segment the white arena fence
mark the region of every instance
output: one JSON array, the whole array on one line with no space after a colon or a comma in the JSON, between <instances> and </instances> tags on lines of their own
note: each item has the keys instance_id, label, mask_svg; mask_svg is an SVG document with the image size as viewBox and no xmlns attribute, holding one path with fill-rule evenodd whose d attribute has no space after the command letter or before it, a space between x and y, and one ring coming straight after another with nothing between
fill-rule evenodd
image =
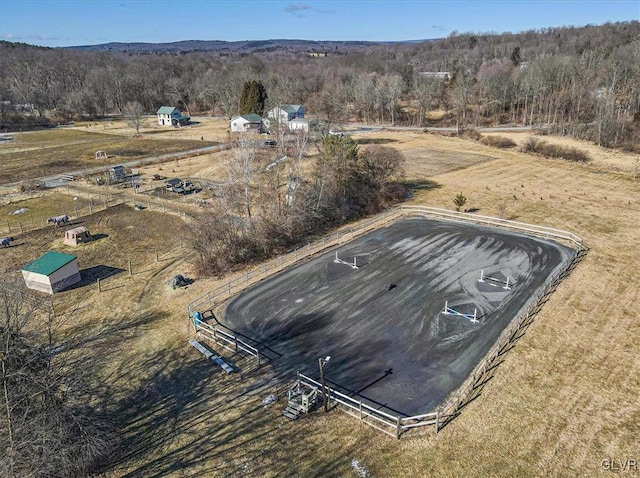
<instances>
[{"instance_id":1,"label":"white arena fence","mask_svg":"<svg viewBox=\"0 0 640 478\"><path fill-rule=\"evenodd\" d=\"M407 417L393 415L382 411L365 403L360 399L353 398L338 391L325 384L326 397L329 404L333 403L341 405L338 409L376 429L395 438L399 438L403 431L413 428L428 426L434 426L437 433L439 424L439 410L430 413ZM322 384L298 372L298 380L311 388L315 388L322 392Z\"/></svg>"},{"instance_id":2,"label":"white arena fence","mask_svg":"<svg viewBox=\"0 0 640 478\"><path fill-rule=\"evenodd\" d=\"M435 426L436 432L457 415L463 406L477 396L487 377L501 360L502 355L508 351L532 321L549 294L553 292L559 283L580 260L586 249L581 238L569 231L502 219L423 206L408 206L404 205L386 211L372 218L360 222L355 226L340 230L251 270L196 298L187 305L187 311L190 322L195 325L197 334L204 335L204 328L215 329L206 323L199 325L193 320L193 314L198 311L213 310L234 295L244 290L253 284L294 264L300 260L345 243L404 216L425 216L433 219L484 225L549 239L565 241L575 249L572 258L548 280L544 289L529 300L525 309L514 317L491 349L479 363L462 386L452 393L435 411L411 417L394 416L370 406L360 400L348 396L328 387L329 400L342 406L338 408L386 434L399 438L404 431L417 427ZM319 383L299 373L297 377L311 387L322 387ZM214 332L208 336L219 342L221 334ZM227 340L234 341L235 337L228 333ZM255 353L247 352L260 357L257 348ZM235 341L234 348L239 350Z\"/></svg>"},{"instance_id":3,"label":"white arena fence","mask_svg":"<svg viewBox=\"0 0 640 478\"><path fill-rule=\"evenodd\" d=\"M403 205L386 211L373 217L360 222L354 226L334 232L289 253L256 267L251 270L196 298L187 305L188 317L192 316L193 312L205 310L212 310L217 306L233 295L244 290L250 285L295 263L299 260L318 253L330 248L350 241L368 232L403 216L419 215L444 220L486 225L519 232L549 239L559 239L564 240L578 247L582 247L582 239L570 232L557 229L534 225L502 219L423 206L409 206Z\"/></svg>"},{"instance_id":4,"label":"white arena fence","mask_svg":"<svg viewBox=\"0 0 640 478\"><path fill-rule=\"evenodd\" d=\"M261 364L261 356L258 349L250 345L230 332L226 332L222 328L213 326L210 324L201 320L194 320L194 326L198 336L214 342L223 347L235 353L242 352L257 359L257 367L259 368Z\"/></svg>"},{"instance_id":5,"label":"white arena fence","mask_svg":"<svg viewBox=\"0 0 640 478\"><path fill-rule=\"evenodd\" d=\"M463 213L444 209L421 206L408 206L404 205L399 207L404 214L412 214L422 215L439 219L486 225L519 232L547 239L559 239L568 241L572 244L581 247L583 242L582 239L570 232L558 229L502 219L468 213Z\"/></svg>"}]
</instances>

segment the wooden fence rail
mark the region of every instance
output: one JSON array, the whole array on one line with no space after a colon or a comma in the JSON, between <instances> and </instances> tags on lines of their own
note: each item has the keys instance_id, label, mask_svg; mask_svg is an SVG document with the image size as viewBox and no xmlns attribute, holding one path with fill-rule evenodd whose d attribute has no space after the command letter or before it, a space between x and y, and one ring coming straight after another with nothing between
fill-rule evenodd
<instances>
[{"instance_id":1,"label":"wooden fence rail","mask_svg":"<svg viewBox=\"0 0 640 478\"><path fill-rule=\"evenodd\" d=\"M187 305L187 314L190 320L195 312L202 310L212 310L233 295L245 289L254 283L289 266L306 257L347 242L372 230L404 216L420 215L450 221L486 225L549 239L565 241L575 248L572 258L548 280L544 289L530 299L522 312L513 317L494 345L469 375L463 384L446 399L444 403L431 412L411 417L391 416L330 388L329 399L344 406L343 411L387 434L399 437L404 430L433 425L437 432L454 418L467 403L476 397L503 357L522 335L549 296L557 287L559 283L579 262L588 249L577 235L563 230L502 219L423 206L409 206L403 205L386 211L355 226L329 234L316 241L262 265L196 298ZM310 378L298 374L310 386L322 386ZM378 425L384 423L384 428Z\"/></svg>"},{"instance_id":2,"label":"wooden fence rail","mask_svg":"<svg viewBox=\"0 0 640 478\"><path fill-rule=\"evenodd\" d=\"M334 389L329 386L325 386L327 395L328 402L343 406L338 409L381 431L386 434L399 438L403 431L413 428L428 426L438 426L439 416L439 411L409 417L405 417L384 412L365 403L361 399L357 399L344 394ZM315 388L322 389L322 384L298 372L298 380L310 387Z\"/></svg>"}]
</instances>

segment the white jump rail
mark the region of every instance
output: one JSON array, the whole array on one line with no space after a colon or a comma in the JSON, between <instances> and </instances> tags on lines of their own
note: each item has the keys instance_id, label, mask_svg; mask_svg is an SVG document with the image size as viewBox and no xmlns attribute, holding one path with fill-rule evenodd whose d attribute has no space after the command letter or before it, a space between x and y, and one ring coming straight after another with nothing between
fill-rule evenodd
<instances>
[{"instance_id":1,"label":"white jump rail","mask_svg":"<svg viewBox=\"0 0 640 478\"><path fill-rule=\"evenodd\" d=\"M353 227L332 233L299 249L257 267L243 275L227 282L213 290L205 293L192 301L187 305L187 312L190 318L193 312L203 309L211 309L234 294L243 290L256 281L275 273L305 257L320 252L325 249L343 243L402 216L421 215L450 221L477 224L482 224L524 233L548 239L562 239L582 248L584 243L581 238L570 232L558 229L474 214L458 212L444 209L425 206L413 206L404 205L388 210Z\"/></svg>"},{"instance_id":2,"label":"white jump rail","mask_svg":"<svg viewBox=\"0 0 640 478\"><path fill-rule=\"evenodd\" d=\"M355 226L329 234L299 249L257 267L243 275L233 279L191 301L187 306L187 311L190 321L195 311L212 309L222 303L233 295L240 292L259 280L276 273L304 258L340 244L344 244L369 231L385 225L401 217L420 215L455 222L486 225L549 239L562 239L576 246L578 252L584 248L582 239L573 233L558 229L503 219L425 206L413 206L403 205L388 210ZM387 434L399 437L402 430L419 427L434 425L437 433L446 407L439 408L432 412L411 417L404 417L389 415L328 387L330 399L346 407L343 411ZM234 336L201 322L193 322L198 333L219 343L223 340L255 356L260 360L259 351ZM319 383L299 373L307 385L322 387ZM396 431L392 432L366 420L368 417Z\"/></svg>"},{"instance_id":3,"label":"white jump rail","mask_svg":"<svg viewBox=\"0 0 640 478\"><path fill-rule=\"evenodd\" d=\"M187 312L190 319L195 311L212 309L233 295L245 289L250 285L295 263L299 260L322 251L323 250L347 242L368 231L376 228L401 216L402 212L397 207L386 211L355 226L329 234L290 253L263 264L241 276L233 279L194 299L187 306Z\"/></svg>"}]
</instances>

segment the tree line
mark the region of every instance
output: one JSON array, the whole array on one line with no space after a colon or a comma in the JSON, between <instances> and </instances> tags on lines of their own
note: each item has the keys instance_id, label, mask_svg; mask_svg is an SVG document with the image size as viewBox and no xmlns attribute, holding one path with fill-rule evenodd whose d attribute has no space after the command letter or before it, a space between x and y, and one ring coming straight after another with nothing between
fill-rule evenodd
<instances>
[{"instance_id":1,"label":"tree line","mask_svg":"<svg viewBox=\"0 0 640 478\"><path fill-rule=\"evenodd\" d=\"M360 148L351 138L334 135L323 136L315 145L320 153L309 158L306 153L309 143L308 135L299 132L286 151L266 153L249 137L241 136L236 142L226 165L228 179L197 220L186 226L191 248L196 252L195 266L201 275L222 275L238 265L266 259L274 255L288 250L340 224L381 211L390 204L405 199L408 190L401 182L403 175L403 155L395 149L376 145Z\"/></svg>"},{"instance_id":2,"label":"tree line","mask_svg":"<svg viewBox=\"0 0 640 478\"><path fill-rule=\"evenodd\" d=\"M361 52L317 58L291 52L227 56L203 52L175 55L141 55L42 48L7 42L0 42L0 94L3 100L2 119L3 126L32 120L46 114L61 122L76 117L96 118L124 111L128 103L139 102L146 113L154 113L160 105L179 106L190 116L195 113L228 117L244 112L242 84L259 81L265 91L252 90L251 96L266 94L265 109L283 103L304 104L309 114L333 124L353 120L368 122L424 126L436 124L428 111L443 110L436 123L469 127L507 123L551 127L555 132L587 138L607 147L632 146L637 140L640 104L640 22L634 21L575 28L569 27L500 34L453 33L446 38L415 44L372 46ZM34 108L34 115L22 115L7 106L6 102Z\"/></svg>"}]
</instances>

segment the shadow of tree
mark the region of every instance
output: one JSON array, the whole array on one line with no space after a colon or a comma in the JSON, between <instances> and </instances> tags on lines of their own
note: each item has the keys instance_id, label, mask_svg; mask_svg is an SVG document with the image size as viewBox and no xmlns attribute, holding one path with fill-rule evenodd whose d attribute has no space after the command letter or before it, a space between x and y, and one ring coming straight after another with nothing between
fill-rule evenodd
<instances>
[{"instance_id":1,"label":"shadow of tree","mask_svg":"<svg viewBox=\"0 0 640 478\"><path fill-rule=\"evenodd\" d=\"M418 181L414 181L406 182L403 184L408 188L413 191L426 191L440 188L441 186L440 184L434 181L428 180L422 180Z\"/></svg>"},{"instance_id":2,"label":"shadow of tree","mask_svg":"<svg viewBox=\"0 0 640 478\"><path fill-rule=\"evenodd\" d=\"M397 142L399 141L395 139L385 138L360 138L356 141L358 145L370 145L374 144L376 145L381 144L385 144Z\"/></svg>"},{"instance_id":3,"label":"shadow of tree","mask_svg":"<svg viewBox=\"0 0 640 478\"><path fill-rule=\"evenodd\" d=\"M155 478L172 474L215 476L264 476L259 470L270 470L272 476L291 476L291 470L285 471L286 465L279 461L282 452L288 449L283 444L299 442L299 428L281 416L282 401L267 407L261 402L273 389L274 385L268 373L253 379L245 380L227 375L195 352L185 346L186 350L163 350L133 364L129 363L119 368L116 382L138 381L139 385L112 401L110 409L111 416L117 417L118 427L121 431L121 440L112 461L104 464L102 472L115 472L118 476ZM328 476L336 473L334 457L304 476ZM296 450L296 460L318 461L313 450ZM348 448L340 466L349 463ZM141 382L139 375L147 375Z\"/></svg>"}]
</instances>

